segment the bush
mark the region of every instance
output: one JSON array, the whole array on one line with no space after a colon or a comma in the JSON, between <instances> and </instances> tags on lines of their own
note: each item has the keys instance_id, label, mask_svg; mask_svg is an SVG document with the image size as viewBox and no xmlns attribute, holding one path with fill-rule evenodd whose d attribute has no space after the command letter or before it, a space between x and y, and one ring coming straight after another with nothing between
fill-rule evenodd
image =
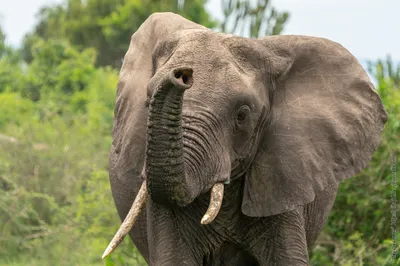
<instances>
[{"instance_id":1,"label":"bush","mask_svg":"<svg viewBox=\"0 0 400 266\"><path fill-rule=\"evenodd\" d=\"M112 202L111 191L109 186L107 164L109 150L111 143L111 132L116 85L118 78L117 71L109 68L94 68L93 63L93 54L89 51L80 52L66 43L57 41L43 41L39 39L31 63L22 71L22 63L14 64L21 67L22 82L10 92L0 93L0 265L144 265L143 261L128 237L116 253L105 261L101 261L101 255L119 226L120 221ZM6 81L9 88L12 81Z\"/></svg>"}]
</instances>

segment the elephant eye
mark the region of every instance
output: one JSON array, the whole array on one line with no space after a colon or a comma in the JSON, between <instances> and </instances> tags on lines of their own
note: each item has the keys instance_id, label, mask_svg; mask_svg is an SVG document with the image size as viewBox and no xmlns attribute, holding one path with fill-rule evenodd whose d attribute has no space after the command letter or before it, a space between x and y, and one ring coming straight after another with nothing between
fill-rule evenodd
<instances>
[{"instance_id":1,"label":"elephant eye","mask_svg":"<svg viewBox=\"0 0 400 266\"><path fill-rule=\"evenodd\" d=\"M244 123L242 122L245 121L248 116L250 112L250 108L246 105L243 106L239 109L237 113L236 118L237 123L242 124L240 123Z\"/></svg>"}]
</instances>

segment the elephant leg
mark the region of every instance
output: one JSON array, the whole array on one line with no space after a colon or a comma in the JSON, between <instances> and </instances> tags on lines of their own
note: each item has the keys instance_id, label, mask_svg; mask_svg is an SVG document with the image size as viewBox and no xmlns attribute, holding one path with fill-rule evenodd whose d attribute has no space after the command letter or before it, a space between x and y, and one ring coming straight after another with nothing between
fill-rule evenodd
<instances>
[{"instance_id":1,"label":"elephant leg","mask_svg":"<svg viewBox=\"0 0 400 266\"><path fill-rule=\"evenodd\" d=\"M178 228L176 218L173 214L173 210L158 204L149 199L147 206L147 226L150 260L149 266L167 266L186 265L193 266L202 265L202 261L203 257L201 252L196 253L198 249L183 240L182 235L181 228Z\"/></svg>"},{"instance_id":2,"label":"elephant leg","mask_svg":"<svg viewBox=\"0 0 400 266\"><path fill-rule=\"evenodd\" d=\"M255 256L260 266L261 265L309 265L308 253L306 235L304 227L303 210L299 208L298 210L262 218L252 226L243 227L243 231L249 228L251 229L246 232L242 232L245 237L246 249Z\"/></svg>"},{"instance_id":3,"label":"elephant leg","mask_svg":"<svg viewBox=\"0 0 400 266\"><path fill-rule=\"evenodd\" d=\"M334 183L317 194L314 201L304 206L304 210L305 224L307 239L309 249L315 242L318 236L322 230L326 222L331 211L333 205L335 201L338 188L338 184Z\"/></svg>"},{"instance_id":4,"label":"elephant leg","mask_svg":"<svg viewBox=\"0 0 400 266\"><path fill-rule=\"evenodd\" d=\"M256 259L248 252L238 245L234 244L223 244L219 252L213 257L211 262L206 264L212 266L260 266Z\"/></svg>"}]
</instances>

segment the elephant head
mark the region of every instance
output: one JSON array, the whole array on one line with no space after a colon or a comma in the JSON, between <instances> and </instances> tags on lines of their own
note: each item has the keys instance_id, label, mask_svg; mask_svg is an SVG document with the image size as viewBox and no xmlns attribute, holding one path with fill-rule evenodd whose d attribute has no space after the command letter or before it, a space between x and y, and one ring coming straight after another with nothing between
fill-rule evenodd
<instances>
[{"instance_id":1,"label":"elephant head","mask_svg":"<svg viewBox=\"0 0 400 266\"><path fill-rule=\"evenodd\" d=\"M302 36L274 36L257 39L250 39L214 32L172 13L156 13L147 19L133 36L121 70L118 86L113 133L112 166L121 180L127 179L140 172L144 182L140 194L143 200L148 193L154 202L169 206L186 206L202 193L212 191L212 202L203 223L211 222L217 213L222 197L224 184L228 186L231 179L244 178L242 211L246 216L261 217L282 213L313 201L317 192L332 184L353 176L367 165L380 141L380 137L387 115L379 97L363 68L354 56L338 43L322 38ZM120 235L126 234L131 228L125 224L125 230ZM143 201L132 207L133 213Z\"/></svg>"}]
</instances>

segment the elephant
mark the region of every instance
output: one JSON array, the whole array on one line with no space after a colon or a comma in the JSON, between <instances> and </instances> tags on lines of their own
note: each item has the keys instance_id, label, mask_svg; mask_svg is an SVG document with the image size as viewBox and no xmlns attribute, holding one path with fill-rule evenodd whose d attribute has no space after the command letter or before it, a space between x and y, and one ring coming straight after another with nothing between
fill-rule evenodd
<instances>
[{"instance_id":1,"label":"elephant","mask_svg":"<svg viewBox=\"0 0 400 266\"><path fill-rule=\"evenodd\" d=\"M247 38L213 31L173 13L161 12L150 15L132 37L120 71L117 87L111 150L109 158L109 176L113 198L119 215L123 223L103 257L107 256L127 233L148 265L309 265L309 250L324 226L334 203L340 181L350 178L366 167L381 140L381 135L388 115L368 75L356 58L344 46L325 38L297 35L281 35L258 38Z\"/></svg>"}]
</instances>

